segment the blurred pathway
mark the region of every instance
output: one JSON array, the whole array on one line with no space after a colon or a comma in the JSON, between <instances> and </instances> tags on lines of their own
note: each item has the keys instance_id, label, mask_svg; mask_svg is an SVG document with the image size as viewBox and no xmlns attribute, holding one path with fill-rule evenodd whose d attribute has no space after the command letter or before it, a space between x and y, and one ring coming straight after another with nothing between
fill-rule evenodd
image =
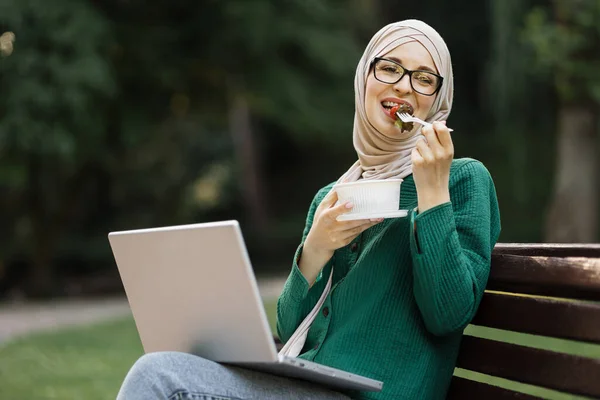
<instances>
[{"instance_id":1,"label":"blurred pathway","mask_svg":"<svg viewBox=\"0 0 600 400\"><path fill-rule=\"evenodd\" d=\"M0 303L0 344L12 338L32 332L57 330L66 327L90 324L121 317L125 317L131 314L126 298L122 296L116 297L92 299L60 300L36 303L32 302L16 303ZM286 279L278 277L258 280L259 290L263 298L273 298L278 296Z\"/></svg>"}]
</instances>

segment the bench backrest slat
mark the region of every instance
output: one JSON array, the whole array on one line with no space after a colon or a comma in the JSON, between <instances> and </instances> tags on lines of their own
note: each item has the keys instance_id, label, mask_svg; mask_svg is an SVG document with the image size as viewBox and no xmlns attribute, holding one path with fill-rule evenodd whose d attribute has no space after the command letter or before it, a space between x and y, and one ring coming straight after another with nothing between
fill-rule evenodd
<instances>
[{"instance_id":1,"label":"bench backrest slat","mask_svg":"<svg viewBox=\"0 0 600 400\"><path fill-rule=\"evenodd\" d=\"M494 386L458 377L454 377L452 381L447 400L483 399L488 400L542 400L542 398L525 394Z\"/></svg>"},{"instance_id":2,"label":"bench backrest slat","mask_svg":"<svg viewBox=\"0 0 600 400\"><path fill-rule=\"evenodd\" d=\"M502 254L529 256L560 257L575 257L600 258L600 244L578 243L527 243L498 243L495 247L493 253L497 255Z\"/></svg>"},{"instance_id":3,"label":"bench backrest slat","mask_svg":"<svg viewBox=\"0 0 600 400\"><path fill-rule=\"evenodd\" d=\"M487 292L484 296L472 324L512 331L594 343L600 343L600 303L596 303L529 297L525 296Z\"/></svg>"},{"instance_id":4,"label":"bench backrest slat","mask_svg":"<svg viewBox=\"0 0 600 400\"><path fill-rule=\"evenodd\" d=\"M489 290L549 296L588 300L600 300L600 258L566 257L520 256L504 254L493 254L490 275L487 288Z\"/></svg>"},{"instance_id":5,"label":"bench backrest slat","mask_svg":"<svg viewBox=\"0 0 600 400\"><path fill-rule=\"evenodd\" d=\"M600 360L576 356L512 344L465 335L463 339L461 349L457 363L458 367L515 381L586 396L600 397Z\"/></svg>"}]
</instances>

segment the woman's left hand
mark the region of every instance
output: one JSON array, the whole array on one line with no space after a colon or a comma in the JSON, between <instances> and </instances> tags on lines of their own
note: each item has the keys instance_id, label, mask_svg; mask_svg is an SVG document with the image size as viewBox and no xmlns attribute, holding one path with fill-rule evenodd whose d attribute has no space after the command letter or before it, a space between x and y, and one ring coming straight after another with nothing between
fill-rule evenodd
<instances>
[{"instance_id":1,"label":"woman's left hand","mask_svg":"<svg viewBox=\"0 0 600 400\"><path fill-rule=\"evenodd\" d=\"M426 139L420 138L412 152L412 158L413 174L418 196L418 208L421 213L428 209L450 201L449 188L449 176L450 168L454 155L454 148L450 133L444 122L436 122L430 127L423 127L422 132Z\"/></svg>"}]
</instances>

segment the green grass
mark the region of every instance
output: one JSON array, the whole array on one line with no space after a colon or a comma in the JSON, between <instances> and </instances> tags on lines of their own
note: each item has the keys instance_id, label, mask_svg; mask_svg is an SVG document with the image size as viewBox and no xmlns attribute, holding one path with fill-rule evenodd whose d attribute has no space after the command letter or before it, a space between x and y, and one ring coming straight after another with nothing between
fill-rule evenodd
<instances>
[{"instance_id":1,"label":"green grass","mask_svg":"<svg viewBox=\"0 0 600 400\"><path fill-rule=\"evenodd\" d=\"M23 399L73 399L102 400L115 398L120 384L128 369L143 352L133 320L126 319L89 327L44 334L35 334L9 343L4 347L0 347L0 399L12 400Z\"/></svg>"},{"instance_id":2,"label":"green grass","mask_svg":"<svg viewBox=\"0 0 600 400\"><path fill-rule=\"evenodd\" d=\"M144 353L132 317L81 328L75 328L56 332L35 334L10 342L4 346L0 345L0 400L26 399L45 400L53 399L68 400L74 399L97 400L114 399L129 368ZM273 330L275 322L275 303L269 303L266 308L270 324Z\"/></svg>"},{"instance_id":3,"label":"green grass","mask_svg":"<svg viewBox=\"0 0 600 400\"><path fill-rule=\"evenodd\" d=\"M54 399L68 400L73 399L99 400L114 399L124 377L130 367L143 352L133 320L128 318L83 328L76 328L57 332L31 335L11 342L0 348L0 400L33 399L39 400ZM590 357L600 358L600 346L503 331L493 329L471 326L467 328L467 334L524 345ZM468 371L457 369L457 375L516 390L548 399L563 400L585 399L537 387L521 384ZM275 302L270 302L265 306L272 330L275 331Z\"/></svg>"}]
</instances>

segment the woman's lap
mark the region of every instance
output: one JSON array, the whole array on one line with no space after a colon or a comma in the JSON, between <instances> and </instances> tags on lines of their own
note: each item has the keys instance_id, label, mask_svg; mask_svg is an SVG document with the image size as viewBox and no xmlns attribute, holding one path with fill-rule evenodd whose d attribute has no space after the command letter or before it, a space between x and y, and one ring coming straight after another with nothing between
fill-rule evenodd
<instances>
[{"instance_id":1,"label":"woman's lap","mask_svg":"<svg viewBox=\"0 0 600 400\"><path fill-rule=\"evenodd\" d=\"M287 399L291 400L300 399L349 400L347 396L334 392L312 383L272 375L256 371L223 365L189 354L173 352L150 353L140 358L131 369L125 379L116 400L157 399L182 400L220 400Z\"/></svg>"}]
</instances>

